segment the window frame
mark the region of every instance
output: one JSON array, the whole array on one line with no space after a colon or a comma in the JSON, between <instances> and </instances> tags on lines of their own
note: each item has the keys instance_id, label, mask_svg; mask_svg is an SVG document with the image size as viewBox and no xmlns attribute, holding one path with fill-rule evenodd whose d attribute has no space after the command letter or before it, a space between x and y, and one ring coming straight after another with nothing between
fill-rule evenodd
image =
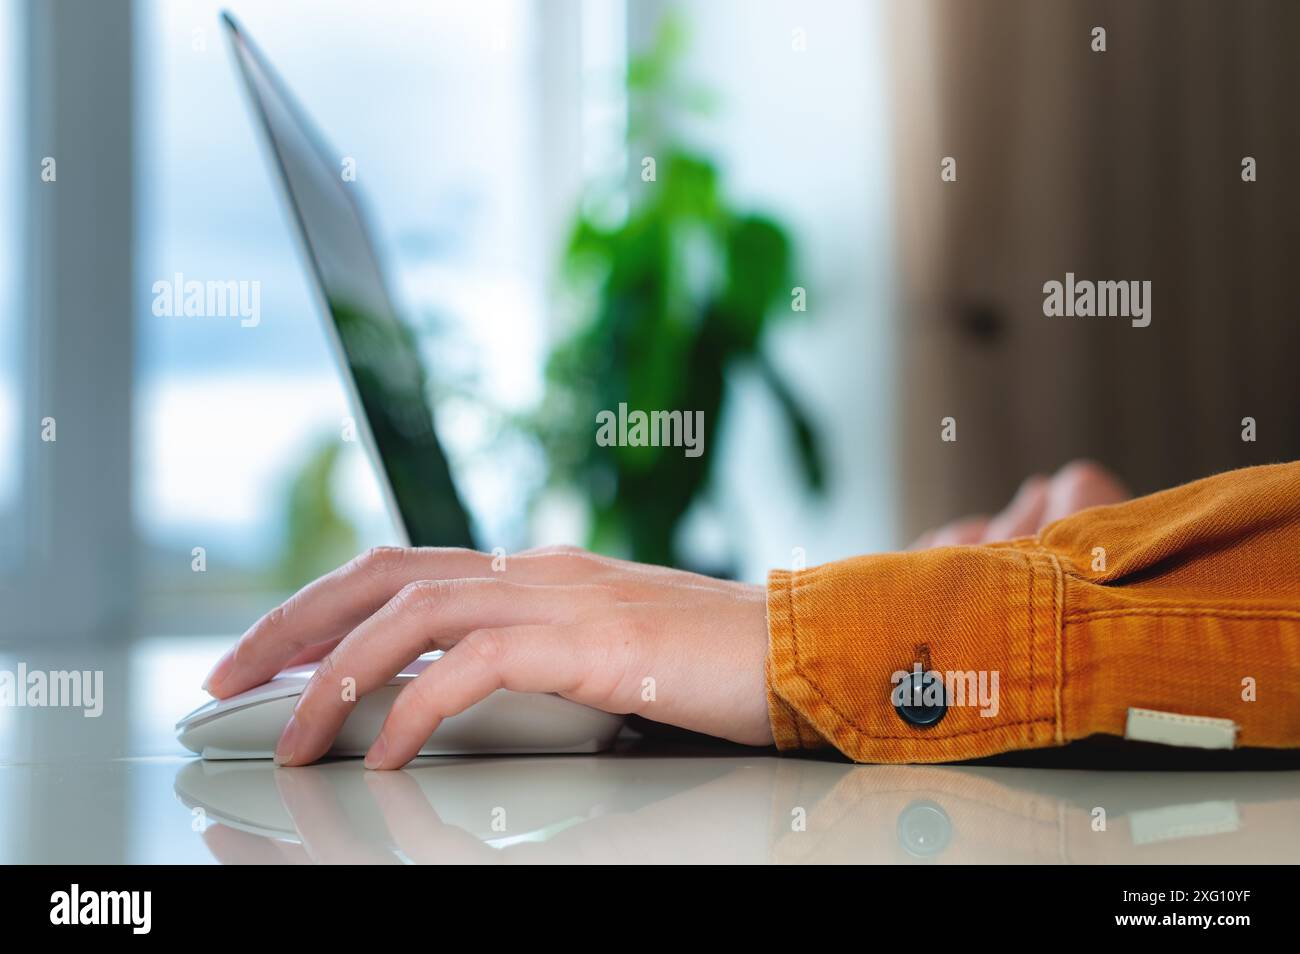
<instances>
[{"instance_id":1,"label":"window frame","mask_svg":"<svg viewBox=\"0 0 1300 954\"><path fill-rule=\"evenodd\" d=\"M25 228L19 297L21 351L18 434L22 459L18 487L20 522L16 572L0 580L0 603L7 608L0 636L65 641L119 637L127 632L132 607L133 553L130 503L132 370L134 358L134 130L132 68L134 5L128 0L88 4L54 0L26 0L19 4L17 29L25 52L20 65L22 205ZM55 158L55 179L46 183L40 175L44 156ZM55 419L55 441L43 441L41 420Z\"/></svg>"}]
</instances>

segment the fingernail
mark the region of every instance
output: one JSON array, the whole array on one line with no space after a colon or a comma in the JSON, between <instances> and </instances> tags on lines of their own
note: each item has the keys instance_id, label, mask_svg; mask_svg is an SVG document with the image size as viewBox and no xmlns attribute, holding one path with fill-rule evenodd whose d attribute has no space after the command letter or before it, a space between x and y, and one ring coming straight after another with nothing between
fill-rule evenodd
<instances>
[{"instance_id":1,"label":"fingernail","mask_svg":"<svg viewBox=\"0 0 1300 954\"><path fill-rule=\"evenodd\" d=\"M295 717L291 717L278 742L274 759L277 765L284 764L293 758L298 728Z\"/></svg>"},{"instance_id":2,"label":"fingernail","mask_svg":"<svg viewBox=\"0 0 1300 954\"><path fill-rule=\"evenodd\" d=\"M234 651L230 650L219 660L204 680L201 687L204 691L213 692L227 676L234 663Z\"/></svg>"},{"instance_id":3,"label":"fingernail","mask_svg":"<svg viewBox=\"0 0 1300 954\"><path fill-rule=\"evenodd\" d=\"M388 748L388 746L385 736L381 733L376 739L369 750L364 761L364 766L368 769L377 769L382 765Z\"/></svg>"}]
</instances>

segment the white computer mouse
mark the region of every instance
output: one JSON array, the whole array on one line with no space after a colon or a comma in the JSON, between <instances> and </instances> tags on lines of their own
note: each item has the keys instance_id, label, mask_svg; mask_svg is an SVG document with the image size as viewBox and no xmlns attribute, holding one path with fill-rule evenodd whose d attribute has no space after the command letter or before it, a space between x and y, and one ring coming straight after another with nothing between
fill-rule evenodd
<instances>
[{"instance_id":1,"label":"white computer mouse","mask_svg":"<svg viewBox=\"0 0 1300 954\"><path fill-rule=\"evenodd\" d=\"M556 695L499 690L467 710L442 722L420 751L420 755L587 753L602 751L612 745L624 718L567 700ZM210 701L182 718L176 725L178 740L187 748L206 759L269 759L299 697L315 670L314 663L283 671L269 682L226 699ZM386 686L359 698L328 754L335 756L363 757L378 734L398 691L429 665L435 665L443 653L437 652L419 657Z\"/></svg>"}]
</instances>

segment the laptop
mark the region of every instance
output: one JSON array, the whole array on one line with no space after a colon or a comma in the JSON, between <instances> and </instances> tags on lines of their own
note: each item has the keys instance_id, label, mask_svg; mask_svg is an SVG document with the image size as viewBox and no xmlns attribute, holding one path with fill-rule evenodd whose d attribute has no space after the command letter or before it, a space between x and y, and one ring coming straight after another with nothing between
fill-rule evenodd
<instances>
[{"instance_id":1,"label":"laptop","mask_svg":"<svg viewBox=\"0 0 1300 954\"><path fill-rule=\"evenodd\" d=\"M416 338L394 307L356 182L344 180L341 154L331 149L249 36L227 12L221 18L233 48L255 118L264 135L332 347L356 415L357 433L374 465L388 509L407 545L475 547L472 521L457 490L449 462L439 442Z\"/></svg>"},{"instance_id":2,"label":"laptop","mask_svg":"<svg viewBox=\"0 0 1300 954\"><path fill-rule=\"evenodd\" d=\"M437 435L415 336L395 310L355 183L343 180L342 157L330 149L252 41L230 15L221 14L257 121L262 129L351 402L358 411L357 428L379 476L388 507L407 545L474 547L473 529ZM611 746L624 719L553 695L501 690L445 721L420 749L420 755L597 752ZM209 760L269 759L313 668L311 664L286 670L264 685L229 698L209 701L180 720L176 727L180 743ZM385 686L361 698L333 743L330 755L362 755L368 750L400 691L441 653L417 658Z\"/></svg>"}]
</instances>

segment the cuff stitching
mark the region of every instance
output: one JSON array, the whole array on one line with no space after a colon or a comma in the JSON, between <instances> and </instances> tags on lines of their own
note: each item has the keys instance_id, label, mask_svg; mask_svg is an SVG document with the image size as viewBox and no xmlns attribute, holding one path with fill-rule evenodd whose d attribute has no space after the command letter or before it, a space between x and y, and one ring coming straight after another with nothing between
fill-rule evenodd
<instances>
[{"instance_id":1,"label":"cuff stitching","mask_svg":"<svg viewBox=\"0 0 1300 954\"><path fill-rule=\"evenodd\" d=\"M792 577L790 581L790 626L793 668L796 675L839 720L868 740L906 740L919 743L941 742L945 740L999 732L1012 728L1051 723L1051 718L1032 718L990 726L983 728L939 735L927 731L923 736L918 729L916 734L898 735L885 735L870 731L861 726L850 716L840 711L830 698L826 696L821 687L809 679L800 666L798 644L798 628L795 622L794 592L797 585ZM813 725L821 730L814 720Z\"/></svg>"}]
</instances>

